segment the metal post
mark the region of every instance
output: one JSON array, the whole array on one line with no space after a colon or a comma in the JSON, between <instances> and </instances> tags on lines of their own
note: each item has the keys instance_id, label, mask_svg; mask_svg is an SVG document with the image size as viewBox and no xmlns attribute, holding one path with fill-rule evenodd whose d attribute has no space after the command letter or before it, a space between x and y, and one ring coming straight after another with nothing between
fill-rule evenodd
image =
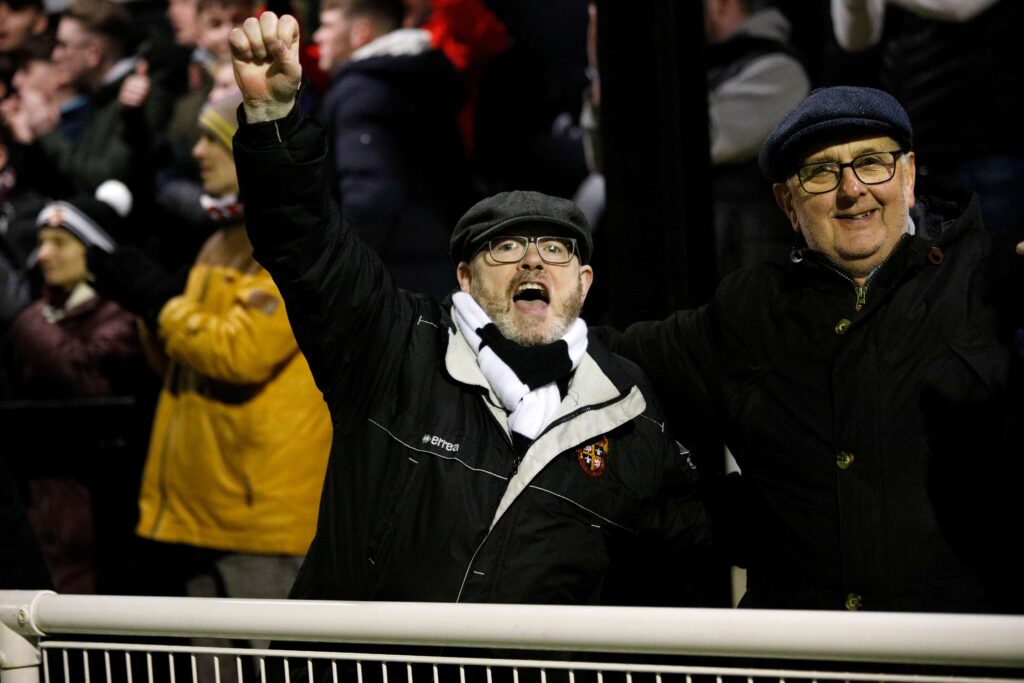
<instances>
[{"instance_id":1,"label":"metal post","mask_svg":"<svg viewBox=\"0 0 1024 683\"><path fill-rule=\"evenodd\" d=\"M40 672L41 654L38 644L39 636L43 635L34 624L35 602L43 595L52 594L52 591L0 591L0 683L40 683Z\"/></svg>"}]
</instances>

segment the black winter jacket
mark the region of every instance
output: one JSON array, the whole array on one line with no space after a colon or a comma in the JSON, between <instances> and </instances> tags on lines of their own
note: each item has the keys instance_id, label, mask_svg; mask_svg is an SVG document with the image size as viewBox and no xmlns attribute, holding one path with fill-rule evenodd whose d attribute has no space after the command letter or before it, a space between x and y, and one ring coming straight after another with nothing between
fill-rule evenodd
<instances>
[{"instance_id":1,"label":"black winter jacket","mask_svg":"<svg viewBox=\"0 0 1024 683\"><path fill-rule=\"evenodd\" d=\"M753 607L949 611L1003 611L1020 608L1019 590L1008 591L1016 545L996 531L1020 522L1020 437L1022 384L1021 363L1014 350L1014 331L1021 326L1022 260L981 230L976 201L967 206L961 202L924 201L916 209L917 236L906 237L869 282L859 311L853 282L811 251L800 263L773 264L741 271L723 281L711 303L697 310L679 312L663 321L628 327L617 349L638 363L652 379L675 429L688 438L710 431L724 438L742 469L744 493L732 508L745 545L749 587L742 604Z\"/></svg>"},{"instance_id":2,"label":"black winter jacket","mask_svg":"<svg viewBox=\"0 0 1024 683\"><path fill-rule=\"evenodd\" d=\"M469 165L456 120L465 98L465 89L456 71L440 51L430 50L419 54L377 56L346 63L335 74L321 108L321 117L328 129L338 193L349 226L382 257L398 287L443 299L453 279L447 247L452 226L475 199Z\"/></svg>"},{"instance_id":3,"label":"black winter jacket","mask_svg":"<svg viewBox=\"0 0 1024 683\"><path fill-rule=\"evenodd\" d=\"M664 431L662 416L646 398L637 369L594 342L573 376L559 414L517 465L503 410L481 374L471 349L454 327L447 309L428 298L396 289L376 255L345 228L325 184L325 144L319 127L294 110L285 120L242 126L235 140L235 156L255 257L267 268L282 291L297 338L333 415L335 435L322 496L318 529L292 593L296 598L578 604L633 600L629 590L605 581L611 573L647 593L650 589L630 566L635 548L649 542L678 552L661 556L665 562L677 561L685 550L708 539L704 508L694 497L694 471L686 455Z\"/></svg>"}]
</instances>

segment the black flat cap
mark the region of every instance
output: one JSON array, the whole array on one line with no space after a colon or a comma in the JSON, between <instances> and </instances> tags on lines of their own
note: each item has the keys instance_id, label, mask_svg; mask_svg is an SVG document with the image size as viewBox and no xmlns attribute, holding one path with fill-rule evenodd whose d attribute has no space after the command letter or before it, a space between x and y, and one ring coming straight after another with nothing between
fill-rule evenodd
<instances>
[{"instance_id":1,"label":"black flat cap","mask_svg":"<svg viewBox=\"0 0 1024 683\"><path fill-rule=\"evenodd\" d=\"M781 181L795 170L801 156L811 151L813 143L828 140L834 144L837 137L847 132L853 135L874 133L891 137L905 150L912 148L913 136L910 119L905 110L893 96L881 90L866 87L837 86L817 89L786 115L762 145L759 156L759 165L763 173L772 181Z\"/></svg>"},{"instance_id":2,"label":"black flat cap","mask_svg":"<svg viewBox=\"0 0 1024 683\"><path fill-rule=\"evenodd\" d=\"M570 200L530 191L511 191L496 194L480 201L468 210L458 222L451 235L450 252L454 262L468 261L488 239L504 234L512 234L511 228L515 226L549 226L556 229L551 234L577 238L578 253L581 263L585 264L590 261L593 245L589 224L580 209Z\"/></svg>"}]
</instances>

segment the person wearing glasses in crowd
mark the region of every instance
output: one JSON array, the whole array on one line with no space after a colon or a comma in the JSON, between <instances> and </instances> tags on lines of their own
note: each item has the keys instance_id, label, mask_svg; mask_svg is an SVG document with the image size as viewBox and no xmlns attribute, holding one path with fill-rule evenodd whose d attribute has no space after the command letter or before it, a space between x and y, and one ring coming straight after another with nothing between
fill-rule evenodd
<instances>
[{"instance_id":1,"label":"person wearing glasses in crowd","mask_svg":"<svg viewBox=\"0 0 1024 683\"><path fill-rule=\"evenodd\" d=\"M472 205L453 229L450 244L459 289L445 304L396 288L378 256L348 228L330 194L330 161L322 126L304 115L294 101L300 78L297 25L293 17L265 12L231 33L235 74L245 98L233 150L255 256L279 285L297 338L329 406L336 430L322 497L318 529L291 594L292 598L418 601L582 604L671 601L686 577L656 583L645 577L700 551L709 538L707 515L696 495L695 472L686 450L673 441L639 371L590 337L579 312L593 280L591 231L579 209L567 200L530 192L503 192Z\"/></svg>"},{"instance_id":2,"label":"person wearing glasses in crowd","mask_svg":"<svg viewBox=\"0 0 1024 683\"><path fill-rule=\"evenodd\" d=\"M1024 264L1011 243L983 231L977 202L968 191L916 183L912 125L903 107L890 94L870 88L839 86L814 91L780 122L761 148L759 165L773 183L775 197L801 241L788 262L764 264L727 277L707 306L627 328L615 348L647 372L677 432L723 438L743 472L730 508L734 528L728 535L747 571L747 590L740 605L768 608L928 611L1019 612L1022 608L1019 552L997 531L1020 523L1022 391L1021 329Z\"/></svg>"}]
</instances>

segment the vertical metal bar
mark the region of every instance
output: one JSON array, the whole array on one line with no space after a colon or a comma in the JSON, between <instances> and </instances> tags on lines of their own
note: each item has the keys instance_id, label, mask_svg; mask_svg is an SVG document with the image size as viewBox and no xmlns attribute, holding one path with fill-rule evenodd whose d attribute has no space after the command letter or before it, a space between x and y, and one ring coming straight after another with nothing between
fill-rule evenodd
<instances>
[{"instance_id":1,"label":"vertical metal bar","mask_svg":"<svg viewBox=\"0 0 1024 683\"><path fill-rule=\"evenodd\" d=\"M82 652L83 659L84 675L83 679L86 683L90 683L91 677L90 669L89 664L89 656L88 651L84 650Z\"/></svg>"},{"instance_id":2,"label":"vertical metal bar","mask_svg":"<svg viewBox=\"0 0 1024 683\"><path fill-rule=\"evenodd\" d=\"M338 669L336 660L331 660L332 683L338 683Z\"/></svg>"},{"instance_id":3,"label":"vertical metal bar","mask_svg":"<svg viewBox=\"0 0 1024 683\"><path fill-rule=\"evenodd\" d=\"M154 679L153 668L153 656L151 652L146 652L146 659L147 683L155 683Z\"/></svg>"},{"instance_id":4,"label":"vertical metal bar","mask_svg":"<svg viewBox=\"0 0 1024 683\"><path fill-rule=\"evenodd\" d=\"M133 677L131 657L130 652L126 650L124 653L125 659L126 675L126 679L127 683L133 683Z\"/></svg>"}]
</instances>

